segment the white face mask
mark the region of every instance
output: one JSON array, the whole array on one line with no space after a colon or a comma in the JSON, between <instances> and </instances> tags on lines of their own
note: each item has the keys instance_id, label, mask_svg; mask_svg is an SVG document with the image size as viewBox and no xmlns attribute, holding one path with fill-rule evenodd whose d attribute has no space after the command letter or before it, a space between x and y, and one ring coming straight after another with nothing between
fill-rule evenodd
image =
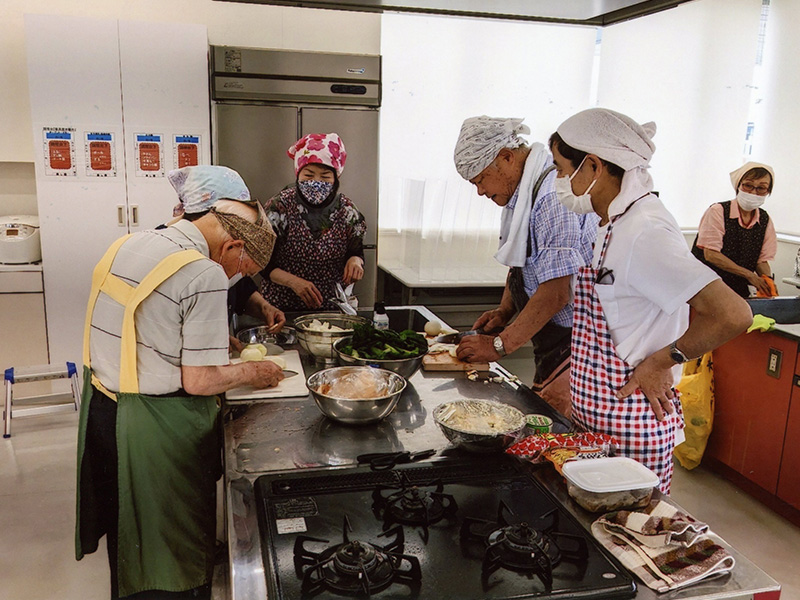
<instances>
[{"instance_id":1,"label":"white face mask","mask_svg":"<svg viewBox=\"0 0 800 600\"><path fill-rule=\"evenodd\" d=\"M747 211L751 211L763 205L766 198L766 196L760 196L756 194L749 193L739 190L736 197L736 200L741 209Z\"/></svg>"},{"instance_id":2,"label":"white face mask","mask_svg":"<svg viewBox=\"0 0 800 600\"><path fill-rule=\"evenodd\" d=\"M597 180L593 180L585 192L579 196L575 195L572 188L572 180L578 173L586 158L586 155L576 170L571 176L558 177L555 181L555 192L560 203L569 210L578 214L588 214L594 211L591 201L591 197L589 193L595 184Z\"/></svg>"}]
</instances>

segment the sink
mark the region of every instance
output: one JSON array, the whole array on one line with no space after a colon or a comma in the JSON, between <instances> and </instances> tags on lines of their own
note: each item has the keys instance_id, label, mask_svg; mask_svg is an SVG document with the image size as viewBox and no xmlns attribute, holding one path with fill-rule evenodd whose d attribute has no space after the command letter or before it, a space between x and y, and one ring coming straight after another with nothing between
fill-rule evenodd
<instances>
[{"instance_id":1,"label":"sink","mask_svg":"<svg viewBox=\"0 0 800 600\"><path fill-rule=\"evenodd\" d=\"M750 306L754 315L759 314L772 318L779 324L795 324L800 323L800 296L779 296L772 298L754 298L745 300Z\"/></svg>"}]
</instances>

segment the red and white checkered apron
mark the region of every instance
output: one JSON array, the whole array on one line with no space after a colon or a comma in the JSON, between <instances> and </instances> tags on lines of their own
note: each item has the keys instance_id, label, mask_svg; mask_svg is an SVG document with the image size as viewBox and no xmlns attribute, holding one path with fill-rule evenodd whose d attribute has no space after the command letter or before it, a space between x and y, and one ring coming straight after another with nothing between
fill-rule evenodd
<instances>
[{"instance_id":1,"label":"red and white checkered apron","mask_svg":"<svg viewBox=\"0 0 800 600\"><path fill-rule=\"evenodd\" d=\"M571 347L572 362L570 380L570 387L573 404L572 421L583 430L611 434L619 441L621 453L640 462L655 472L661 480L660 491L669 494L673 471L672 454L677 429L683 428L683 419L679 401L673 401L677 410L664 421L658 421L645 395L638 388L629 398L617 399L614 394L629 380L634 368L619 357L611 337L601 304L594 290L599 270L603 263L614 222L623 215L618 215L610 223L605 236L597 270L588 265L580 269L575 292L573 329Z\"/></svg>"}]
</instances>

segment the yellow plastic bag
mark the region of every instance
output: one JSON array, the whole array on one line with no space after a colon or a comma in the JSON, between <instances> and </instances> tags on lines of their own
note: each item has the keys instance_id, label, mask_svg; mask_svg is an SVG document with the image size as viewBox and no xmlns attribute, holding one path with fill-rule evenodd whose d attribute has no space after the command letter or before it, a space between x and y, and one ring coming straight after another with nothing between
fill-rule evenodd
<instances>
[{"instance_id":1,"label":"yellow plastic bag","mask_svg":"<svg viewBox=\"0 0 800 600\"><path fill-rule=\"evenodd\" d=\"M674 448L674 455L685 469L693 469L700 464L713 425L714 405L714 388L712 355L710 352L695 360L685 363L682 377L677 387L681 395L680 399L685 421L685 441Z\"/></svg>"}]
</instances>

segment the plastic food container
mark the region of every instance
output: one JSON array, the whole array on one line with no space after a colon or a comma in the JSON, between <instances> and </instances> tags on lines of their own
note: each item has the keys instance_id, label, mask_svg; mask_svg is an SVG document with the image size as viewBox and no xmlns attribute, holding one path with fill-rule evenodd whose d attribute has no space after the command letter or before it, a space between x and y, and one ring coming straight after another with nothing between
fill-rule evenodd
<instances>
[{"instance_id":1,"label":"plastic food container","mask_svg":"<svg viewBox=\"0 0 800 600\"><path fill-rule=\"evenodd\" d=\"M570 461L563 465L562 471L567 481L568 494L581 506L590 512L606 512L624 508L641 508L649 503L653 490L659 483L659 478L655 473L635 460L624 457L608 457Z\"/></svg>"}]
</instances>

